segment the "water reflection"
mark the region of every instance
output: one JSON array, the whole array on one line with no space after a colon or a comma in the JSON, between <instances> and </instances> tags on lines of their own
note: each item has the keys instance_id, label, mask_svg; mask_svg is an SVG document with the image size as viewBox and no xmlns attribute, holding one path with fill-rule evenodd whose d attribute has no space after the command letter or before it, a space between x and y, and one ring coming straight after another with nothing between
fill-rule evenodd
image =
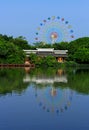
<instances>
[{"instance_id":1,"label":"water reflection","mask_svg":"<svg viewBox=\"0 0 89 130\"><path fill-rule=\"evenodd\" d=\"M65 110L67 110L71 104L73 93L73 91L69 89L60 88L61 83L63 84L67 84L68 81L66 71L62 69L59 69L55 71L55 74L53 70L48 74L48 72L51 70L46 70L47 73L41 73L41 72L37 70L34 76L34 73L32 77L26 70L26 75L23 80L23 82L28 83L32 83L34 87L34 91L36 100L39 106L44 110L48 112L57 113L58 115L61 111L62 114ZM54 85L57 84L56 86Z\"/></svg>"},{"instance_id":2,"label":"water reflection","mask_svg":"<svg viewBox=\"0 0 89 130\"><path fill-rule=\"evenodd\" d=\"M77 93L85 94L89 94L89 69L76 69L72 68L64 69L60 69L56 70L51 68L45 69L29 69L31 68L19 69L21 68L17 69L13 68L14 69L8 69L4 68L6 69L0 69L0 94L4 95L10 93L16 93L20 94L26 90L26 89L32 85L38 89L45 89L47 87L51 87L52 89L51 94L56 94L57 92L56 88L57 89L68 89L66 88L79 92Z\"/></svg>"},{"instance_id":3,"label":"water reflection","mask_svg":"<svg viewBox=\"0 0 89 130\"><path fill-rule=\"evenodd\" d=\"M69 70L63 69L59 69L54 71L53 69L47 69L45 70L37 69L34 71L33 72L35 73L29 72L31 73L26 73L25 77L23 78L23 82L26 83L32 83L34 87L35 91L35 97L40 107L44 110L48 112L56 112L58 114L59 112L63 112L68 109L71 104L71 103L73 96L73 90L78 92L79 93L85 94L89 94L89 79L88 81L89 75L89 70L74 69L69 68Z\"/></svg>"},{"instance_id":4,"label":"water reflection","mask_svg":"<svg viewBox=\"0 0 89 130\"><path fill-rule=\"evenodd\" d=\"M40 91L38 88L35 88L35 96L38 103L40 107L44 110L48 112L57 113L58 115L61 111L61 113L68 109L68 108L71 104L73 93L73 92L68 89L67 91L67 89L61 90L58 88L50 87L49 87L45 88L46 89Z\"/></svg>"},{"instance_id":5,"label":"water reflection","mask_svg":"<svg viewBox=\"0 0 89 130\"><path fill-rule=\"evenodd\" d=\"M89 128L89 69L80 69L72 68L58 69L58 70L50 68L36 69L24 68L26 69L14 69L16 68L10 69L5 69L7 68L3 69L0 69L0 129L3 130L19 130L19 129L23 130L27 129L36 130L40 130L47 129L45 130L53 129L60 130L58 129L67 130L88 130Z\"/></svg>"},{"instance_id":6,"label":"water reflection","mask_svg":"<svg viewBox=\"0 0 89 130\"><path fill-rule=\"evenodd\" d=\"M20 95L21 93L25 91L28 85L28 83L24 83L23 80L23 76L24 78L25 73L23 69L18 69L12 68L14 69L8 68L10 69L4 68L6 69L1 68L3 69L0 69L0 95L4 95L9 94L11 95L12 93L16 93Z\"/></svg>"},{"instance_id":7,"label":"water reflection","mask_svg":"<svg viewBox=\"0 0 89 130\"><path fill-rule=\"evenodd\" d=\"M57 75L55 71L55 75L52 75L48 76L48 75L43 73L39 74L39 73L36 75L32 77L31 78L26 68L25 71L26 69L26 75L24 79L23 78L23 82L28 83L29 82L33 82L37 84L52 84L56 82L62 82L67 83L67 77L65 71L61 69L58 69L57 73Z\"/></svg>"},{"instance_id":8,"label":"water reflection","mask_svg":"<svg viewBox=\"0 0 89 130\"><path fill-rule=\"evenodd\" d=\"M49 69L40 69L30 70L28 73L27 71L23 79L24 84L25 83L32 84L30 83L35 84L33 85L41 89L47 87L48 85L52 87L52 86L56 88L62 88L60 89L68 88L78 92L78 93L85 94L89 94L89 69L72 68L64 69L58 69L58 70L47 68Z\"/></svg>"}]
</instances>

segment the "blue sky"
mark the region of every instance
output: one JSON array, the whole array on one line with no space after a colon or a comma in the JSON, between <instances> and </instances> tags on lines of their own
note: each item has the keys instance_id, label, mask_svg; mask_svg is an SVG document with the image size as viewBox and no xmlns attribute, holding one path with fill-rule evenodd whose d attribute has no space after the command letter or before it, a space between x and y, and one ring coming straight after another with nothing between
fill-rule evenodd
<instances>
[{"instance_id":1,"label":"blue sky","mask_svg":"<svg viewBox=\"0 0 89 130\"><path fill-rule=\"evenodd\" d=\"M26 37L26 38L29 42L29 43L33 42L33 38L35 34L37 28L41 21L51 16L58 16L63 17L71 23L75 32L75 37L76 39L80 37L89 36L89 0L0 0L0 33L15 37L22 36Z\"/></svg>"}]
</instances>

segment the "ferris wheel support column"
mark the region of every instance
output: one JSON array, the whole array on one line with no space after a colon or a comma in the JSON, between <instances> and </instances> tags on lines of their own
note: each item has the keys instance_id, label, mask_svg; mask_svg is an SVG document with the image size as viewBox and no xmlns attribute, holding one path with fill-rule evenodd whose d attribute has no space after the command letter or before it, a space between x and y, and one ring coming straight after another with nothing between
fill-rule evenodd
<instances>
[{"instance_id":1,"label":"ferris wheel support column","mask_svg":"<svg viewBox=\"0 0 89 130\"><path fill-rule=\"evenodd\" d=\"M57 39L52 39L52 42L50 43L55 44L56 40Z\"/></svg>"}]
</instances>

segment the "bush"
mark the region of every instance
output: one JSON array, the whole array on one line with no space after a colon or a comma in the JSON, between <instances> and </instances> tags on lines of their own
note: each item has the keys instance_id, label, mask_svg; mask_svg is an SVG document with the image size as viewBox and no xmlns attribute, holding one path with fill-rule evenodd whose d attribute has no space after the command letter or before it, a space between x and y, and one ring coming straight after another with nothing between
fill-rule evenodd
<instances>
[{"instance_id":1,"label":"bush","mask_svg":"<svg viewBox=\"0 0 89 130\"><path fill-rule=\"evenodd\" d=\"M24 63L24 58L25 56L23 51L15 45L13 43L4 41L0 41L0 63L3 64L1 63L5 64L6 62L6 64L11 63L9 64L17 63L15 64L20 63Z\"/></svg>"}]
</instances>

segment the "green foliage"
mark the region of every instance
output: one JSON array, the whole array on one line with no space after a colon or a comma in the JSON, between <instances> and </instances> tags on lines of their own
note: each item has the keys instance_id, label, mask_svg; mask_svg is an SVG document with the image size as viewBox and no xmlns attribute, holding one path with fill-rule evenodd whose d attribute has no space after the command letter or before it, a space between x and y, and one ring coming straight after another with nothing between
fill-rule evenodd
<instances>
[{"instance_id":1,"label":"green foliage","mask_svg":"<svg viewBox=\"0 0 89 130\"><path fill-rule=\"evenodd\" d=\"M30 54L30 59L32 62L33 63L37 66L43 66L47 67L45 66L52 67L57 67L58 63L59 64L56 59L55 57L49 55L45 57L34 55L36 54Z\"/></svg>"},{"instance_id":2,"label":"green foliage","mask_svg":"<svg viewBox=\"0 0 89 130\"><path fill-rule=\"evenodd\" d=\"M33 48L29 43L28 45L28 41L24 38L26 37L20 36L16 38L14 38L11 36L4 35L0 34L0 41L12 42L13 43L21 49L29 49Z\"/></svg>"},{"instance_id":3,"label":"green foliage","mask_svg":"<svg viewBox=\"0 0 89 130\"><path fill-rule=\"evenodd\" d=\"M37 68L33 70L30 71L29 77L34 78L34 76L37 80L39 78L43 79L41 78L45 79L43 78L50 79L48 78L53 79L56 77L60 78L60 80L63 76L64 77L68 80L67 81L66 83L64 82L57 81L52 84L53 83L39 83L39 84L35 82L33 83L35 88L36 86L39 90L40 89L50 86L53 87L57 89L57 88L64 89L68 88L75 91L79 93L85 94L89 94L89 67L88 69L84 69L69 67L70 68L66 67L68 68L59 68L58 70L53 68ZM61 73L58 72L60 71Z\"/></svg>"},{"instance_id":4,"label":"green foliage","mask_svg":"<svg viewBox=\"0 0 89 130\"><path fill-rule=\"evenodd\" d=\"M41 63L40 57L34 54L30 54L30 55L29 59L32 60L30 61L36 65Z\"/></svg>"},{"instance_id":5,"label":"green foliage","mask_svg":"<svg viewBox=\"0 0 89 130\"><path fill-rule=\"evenodd\" d=\"M68 43L66 42L57 43L51 44L47 44L43 42L36 42L38 43L34 43L32 44L36 47L34 48L54 48L55 50L59 50L57 49L62 50L67 50L68 46Z\"/></svg>"},{"instance_id":6,"label":"green foliage","mask_svg":"<svg viewBox=\"0 0 89 130\"><path fill-rule=\"evenodd\" d=\"M66 61L65 64L66 67L75 67L79 65L75 62L73 61Z\"/></svg>"},{"instance_id":7,"label":"green foliage","mask_svg":"<svg viewBox=\"0 0 89 130\"><path fill-rule=\"evenodd\" d=\"M89 48L79 48L74 54L74 58L77 62L82 63L89 63Z\"/></svg>"},{"instance_id":8,"label":"green foliage","mask_svg":"<svg viewBox=\"0 0 89 130\"><path fill-rule=\"evenodd\" d=\"M45 46L46 43L42 42L37 42L32 44L36 47L41 47Z\"/></svg>"},{"instance_id":9,"label":"green foliage","mask_svg":"<svg viewBox=\"0 0 89 130\"><path fill-rule=\"evenodd\" d=\"M59 43L56 43L51 46L56 50L67 50L68 48L68 42L63 42Z\"/></svg>"},{"instance_id":10,"label":"green foliage","mask_svg":"<svg viewBox=\"0 0 89 130\"><path fill-rule=\"evenodd\" d=\"M54 48L56 50L68 50L68 56L66 64L68 66L77 66L77 63L89 64L89 37L82 37L84 38L80 38L73 41L69 43L65 42L58 43L52 44L45 44L41 42L41 43L34 44L36 45L36 47L47 48ZM44 63L48 65L46 66L51 66L52 64L51 60L49 63L49 56L47 60L47 58L44 59ZM42 61L41 63L43 63Z\"/></svg>"},{"instance_id":11,"label":"green foliage","mask_svg":"<svg viewBox=\"0 0 89 130\"><path fill-rule=\"evenodd\" d=\"M23 52L23 49L27 49L34 50L37 48L54 48L56 50L68 50L68 56L67 60L68 62L70 61L79 63L84 64L89 64L89 37L86 37L80 38L70 42L71 43L64 42L52 44L47 44L43 42L34 43L33 45L28 44L28 42L24 37L20 36L16 38L14 38L11 36L4 35L0 34L0 63L24 63L24 58L25 56ZM33 63L37 64L35 65L40 65L53 66L53 64L58 65L58 63L56 62L54 57L46 56L48 57L43 58L39 56L35 56L31 54L30 58L31 57L32 57L31 59ZM69 63L70 65L75 64L73 63ZM68 63L67 64L68 66Z\"/></svg>"},{"instance_id":12,"label":"green foliage","mask_svg":"<svg viewBox=\"0 0 89 130\"><path fill-rule=\"evenodd\" d=\"M5 41L13 41L13 36L9 36L0 34L0 41L4 40Z\"/></svg>"},{"instance_id":13,"label":"green foliage","mask_svg":"<svg viewBox=\"0 0 89 130\"><path fill-rule=\"evenodd\" d=\"M43 65L50 66L51 67L56 66L57 62L55 57L51 56L48 56L44 58L44 60Z\"/></svg>"},{"instance_id":14,"label":"green foliage","mask_svg":"<svg viewBox=\"0 0 89 130\"><path fill-rule=\"evenodd\" d=\"M23 69L0 69L0 94L4 95L8 93L12 93L13 91L19 94L20 94L27 88L28 84L23 82L23 79L25 74Z\"/></svg>"},{"instance_id":15,"label":"green foliage","mask_svg":"<svg viewBox=\"0 0 89 130\"><path fill-rule=\"evenodd\" d=\"M15 64L20 63L24 63L24 58L25 56L22 50L18 48L19 47L10 42L3 40L1 41L0 42L0 63L5 63L3 64L7 63L5 64L10 63L17 63Z\"/></svg>"},{"instance_id":16,"label":"green foliage","mask_svg":"<svg viewBox=\"0 0 89 130\"><path fill-rule=\"evenodd\" d=\"M25 41L25 38L21 36L19 37L18 37L14 39L13 38L13 43L19 47L19 48L24 49L30 49L31 47L28 43L26 39Z\"/></svg>"},{"instance_id":17,"label":"green foliage","mask_svg":"<svg viewBox=\"0 0 89 130\"><path fill-rule=\"evenodd\" d=\"M68 74L68 86L72 89L76 90L77 92L85 94L89 94L89 69L87 70L88 69L82 70L84 69L80 69L76 71L74 75L73 73Z\"/></svg>"},{"instance_id":18,"label":"green foliage","mask_svg":"<svg viewBox=\"0 0 89 130\"><path fill-rule=\"evenodd\" d=\"M69 55L68 60L72 60L77 62L80 63L89 63L89 37L83 37L85 38L80 38L74 41L70 42L70 44L68 44L68 51Z\"/></svg>"},{"instance_id":19,"label":"green foliage","mask_svg":"<svg viewBox=\"0 0 89 130\"><path fill-rule=\"evenodd\" d=\"M46 68L42 67L44 68L38 68L30 70L30 73L27 74L28 75L30 79L35 77L36 79L41 78L54 79L58 77L59 78L65 77L67 80L66 84L65 82L55 81L55 79L53 84L49 82L50 83L39 83L39 84L33 81L27 82L28 83L24 82L23 83L23 79L27 76L26 75L25 71L22 69L14 69L16 68L12 69L11 68L9 69L0 69L0 93L1 95L5 95L9 93L13 93L14 92L20 94L26 90L28 86L32 85L33 83L33 86L39 88L37 89L41 89L49 86L58 89L58 88L62 89L71 88L69 89L74 90L79 93L85 94L89 94L89 69L85 69L83 70L84 69L67 68L63 69L61 68L57 70L58 69L50 68ZM61 73L58 72L60 71Z\"/></svg>"}]
</instances>

